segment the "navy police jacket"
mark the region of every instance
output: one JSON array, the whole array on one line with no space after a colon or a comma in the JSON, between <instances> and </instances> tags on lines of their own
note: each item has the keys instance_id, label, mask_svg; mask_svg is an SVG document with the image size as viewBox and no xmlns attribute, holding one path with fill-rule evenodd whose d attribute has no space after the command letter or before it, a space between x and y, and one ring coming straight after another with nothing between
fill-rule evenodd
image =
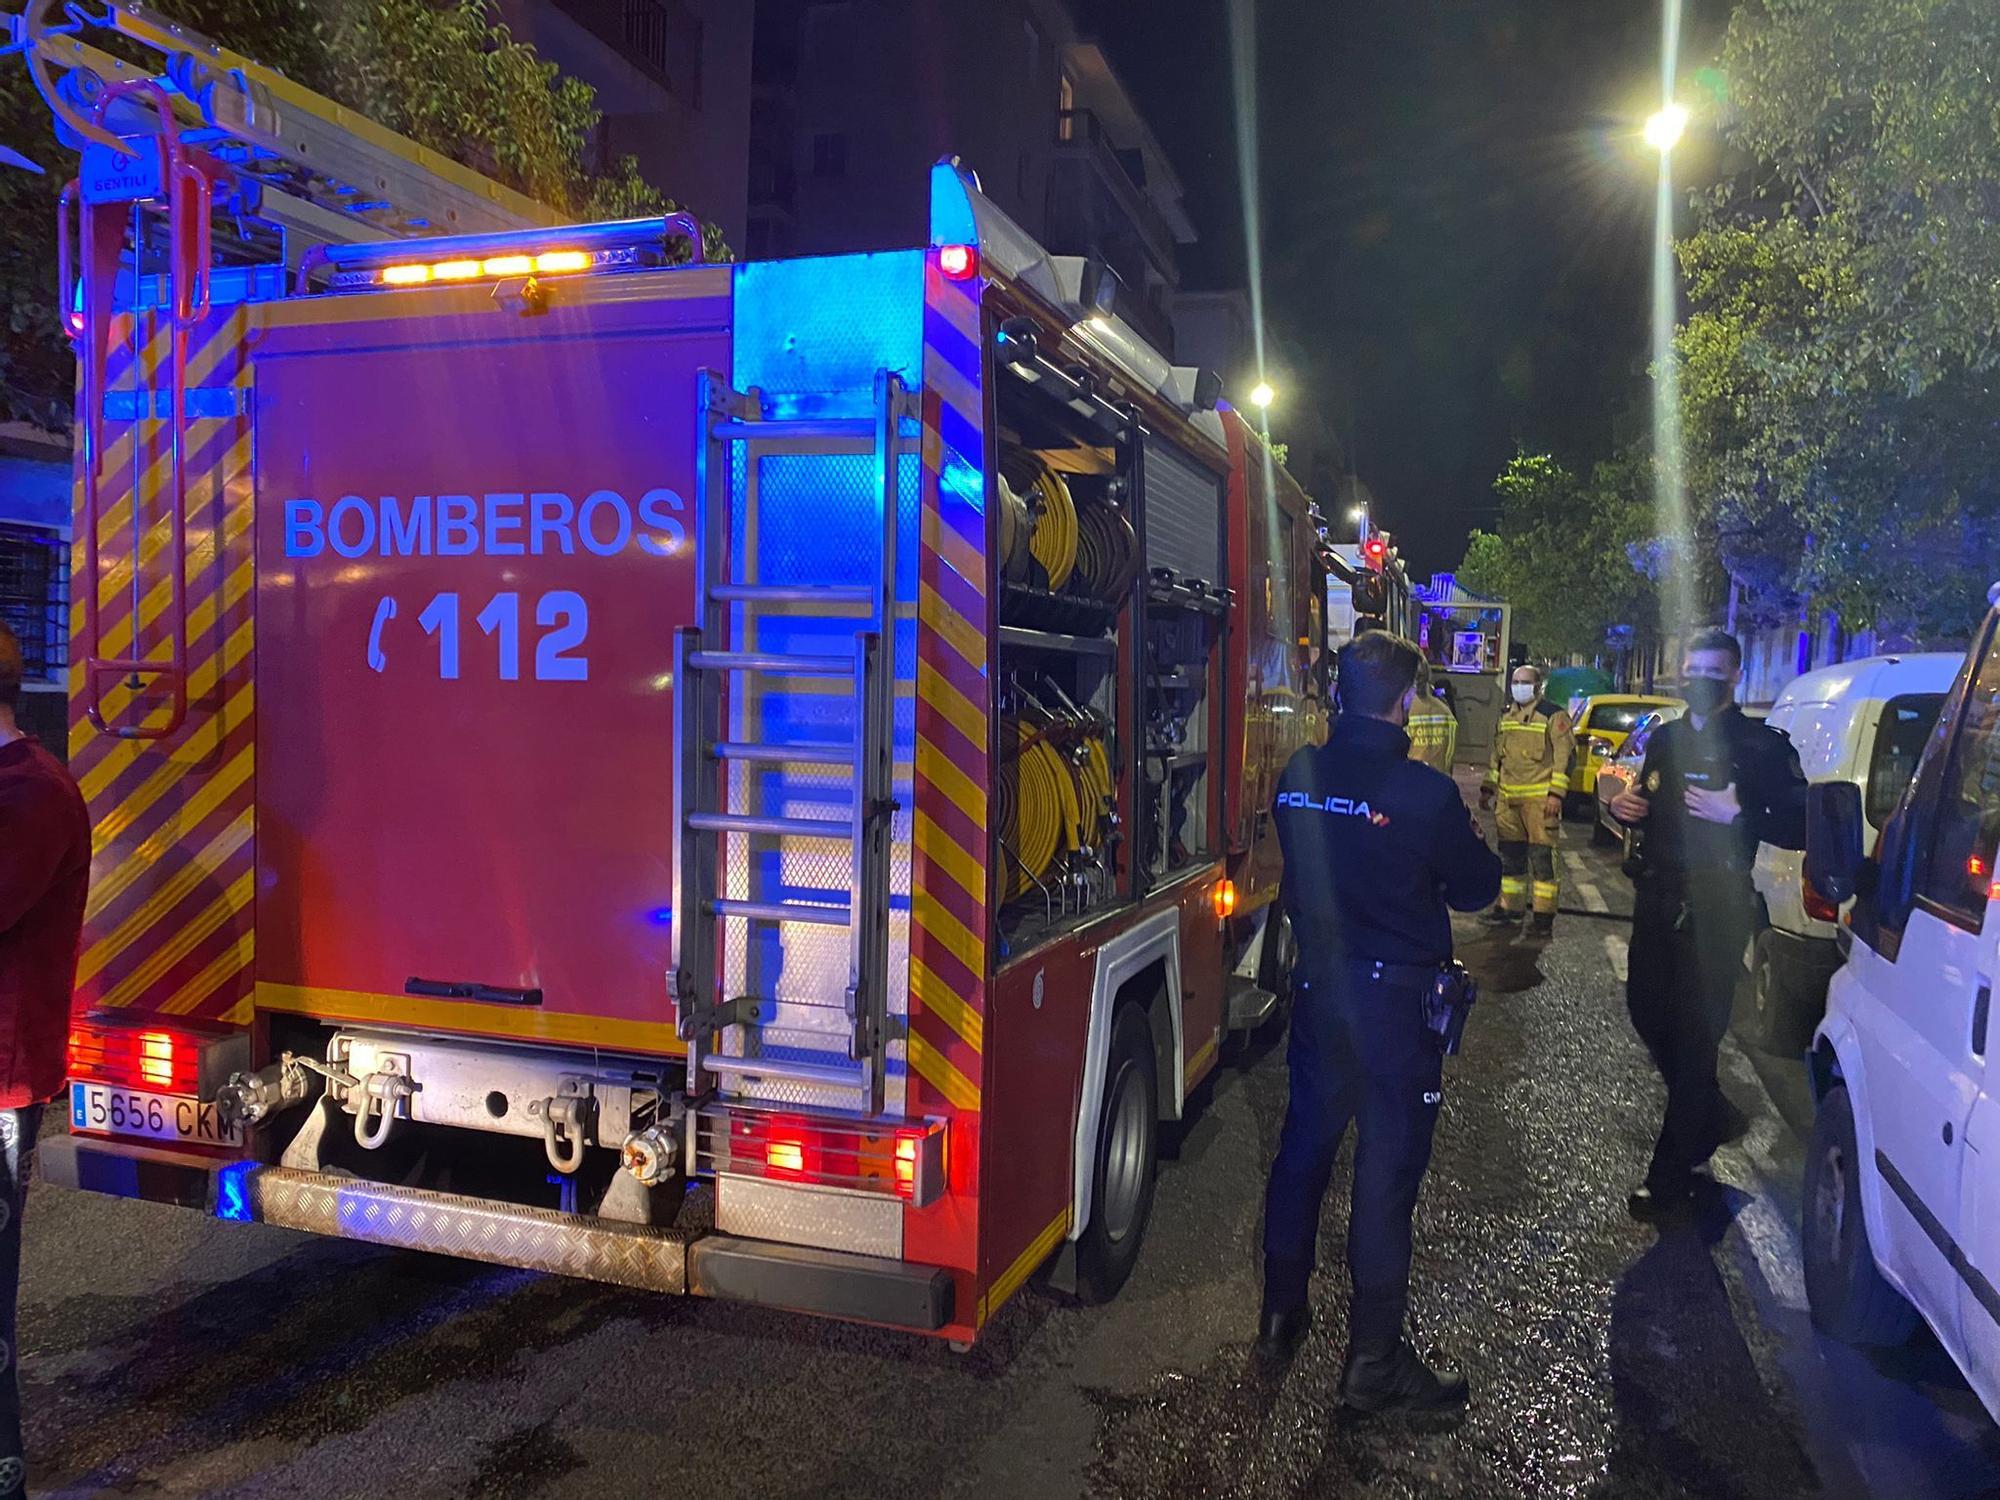
<instances>
[{"instance_id":1,"label":"navy police jacket","mask_svg":"<svg viewBox=\"0 0 2000 1500\"><path fill-rule=\"evenodd\" d=\"M1305 978L1330 978L1332 966L1345 959L1401 964L1442 964L1452 956L1449 909L1469 911L1487 907L1498 895L1501 865L1478 831L1453 779L1409 757L1409 737L1390 722L1346 712L1336 720L1326 745L1298 750L1282 775L1273 810L1284 859L1283 891Z\"/></svg>"}]
</instances>

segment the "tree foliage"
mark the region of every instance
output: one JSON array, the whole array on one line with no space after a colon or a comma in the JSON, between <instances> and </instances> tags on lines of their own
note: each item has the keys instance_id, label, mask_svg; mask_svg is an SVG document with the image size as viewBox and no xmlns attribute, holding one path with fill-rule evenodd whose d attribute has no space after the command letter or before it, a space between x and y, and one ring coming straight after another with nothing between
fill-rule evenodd
<instances>
[{"instance_id":1,"label":"tree foliage","mask_svg":"<svg viewBox=\"0 0 2000 1500\"><path fill-rule=\"evenodd\" d=\"M1679 247L1691 309L1678 337L1690 486L1731 573L1755 601L1783 608L1807 597L1852 621L1933 631L1959 625L1982 602L2000 536L2000 90L2000 7L1987 0L1762 0L1737 12L1723 48L1729 98L1722 133L1756 165L1706 198L1697 231Z\"/></svg>"},{"instance_id":2,"label":"tree foliage","mask_svg":"<svg viewBox=\"0 0 2000 1500\"><path fill-rule=\"evenodd\" d=\"M1514 607L1514 635L1541 655L1589 654L1604 648L1607 626L1628 623L1650 633L1657 609L1654 585L1646 571L1654 525L1650 498L1650 467L1643 459L1629 458L1597 464L1588 476L1579 476L1550 455L1519 453L1494 482L1502 506L1494 532L1474 530L1456 576L1472 591L1506 600Z\"/></svg>"},{"instance_id":3,"label":"tree foliage","mask_svg":"<svg viewBox=\"0 0 2000 1500\"><path fill-rule=\"evenodd\" d=\"M640 176L633 157L594 161L599 113L592 88L560 73L496 22L485 0L158 0L161 11L406 136L578 219L618 218L661 212L674 206ZM66 425L70 396L70 356L54 328L55 197L75 162L54 146L43 107L18 60L0 60L0 141L49 169L43 178L0 167L0 295L8 306L8 334L0 349L0 414L53 427ZM710 226L706 248L711 259L728 256L718 231Z\"/></svg>"}]
</instances>

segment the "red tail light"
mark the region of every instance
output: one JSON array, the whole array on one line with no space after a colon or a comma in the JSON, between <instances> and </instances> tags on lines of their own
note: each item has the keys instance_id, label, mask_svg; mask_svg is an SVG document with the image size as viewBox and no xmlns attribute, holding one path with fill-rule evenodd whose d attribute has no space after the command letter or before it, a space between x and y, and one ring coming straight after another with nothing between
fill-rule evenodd
<instances>
[{"instance_id":1,"label":"red tail light","mask_svg":"<svg viewBox=\"0 0 2000 1500\"><path fill-rule=\"evenodd\" d=\"M178 1029L110 1025L88 1019L72 1022L68 1052L68 1072L73 1080L166 1094L195 1095L199 1090L201 1052L209 1036Z\"/></svg>"},{"instance_id":2,"label":"red tail light","mask_svg":"<svg viewBox=\"0 0 2000 1500\"><path fill-rule=\"evenodd\" d=\"M957 282L971 280L979 274L979 255L976 247L964 244L947 244L939 248L937 252L939 269L946 279Z\"/></svg>"},{"instance_id":3,"label":"red tail light","mask_svg":"<svg viewBox=\"0 0 2000 1500\"><path fill-rule=\"evenodd\" d=\"M754 1111L716 1111L703 1113L699 1132L700 1167L720 1173L755 1176L772 1180L896 1196L921 1208L943 1193L945 1129L941 1120L892 1125L866 1121Z\"/></svg>"},{"instance_id":4,"label":"red tail light","mask_svg":"<svg viewBox=\"0 0 2000 1500\"><path fill-rule=\"evenodd\" d=\"M1830 923L1838 922L1839 915L1839 905L1821 895L1809 880L1802 884L1803 907L1807 916L1814 920Z\"/></svg>"}]
</instances>

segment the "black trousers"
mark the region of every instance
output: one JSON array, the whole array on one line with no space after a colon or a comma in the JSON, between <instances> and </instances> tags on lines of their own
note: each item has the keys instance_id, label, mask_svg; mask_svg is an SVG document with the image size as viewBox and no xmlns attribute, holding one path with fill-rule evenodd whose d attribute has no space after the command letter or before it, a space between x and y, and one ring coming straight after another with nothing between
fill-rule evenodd
<instances>
[{"instance_id":1,"label":"black trousers","mask_svg":"<svg viewBox=\"0 0 2000 1500\"><path fill-rule=\"evenodd\" d=\"M41 1104L0 1111L0 1498L25 1493L25 1464L22 1442L16 1329L23 1214L43 1108Z\"/></svg>"},{"instance_id":2,"label":"black trousers","mask_svg":"<svg viewBox=\"0 0 2000 1500\"><path fill-rule=\"evenodd\" d=\"M1289 1056L1290 1096L1267 1194L1265 1233L1265 1306L1283 1312L1305 1305L1322 1205L1344 1133L1351 1119L1358 1131L1347 1252L1353 1290L1349 1329L1352 1350L1385 1353L1402 1338L1410 1277L1413 1211L1429 1158L1442 1088L1442 1056L1422 1017L1423 981L1407 978L1394 983L1372 977L1367 965L1337 969L1331 982L1314 981L1303 987L1291 1022Z\"/></svg>"},{"instance_id":3,"label":"black trousers","mask_svg":"<svg viewBox=\"0 0 2000 1500\"><path fill-rule=\"evenodd\" d=\"M1643 876L1635 885L1635 911L1628 965L1627 998L1629 1016L1667 1087L1667 1106L1646 1180L1653 1187L1679 1185L1709 1158L1720 1141L1725 1105L1717 1079L1718 1051L1729 1024L1734 994L1752 925L1754 893L1747 880L1728 871L1682 882Z\"/></svg>"}]
</instances>

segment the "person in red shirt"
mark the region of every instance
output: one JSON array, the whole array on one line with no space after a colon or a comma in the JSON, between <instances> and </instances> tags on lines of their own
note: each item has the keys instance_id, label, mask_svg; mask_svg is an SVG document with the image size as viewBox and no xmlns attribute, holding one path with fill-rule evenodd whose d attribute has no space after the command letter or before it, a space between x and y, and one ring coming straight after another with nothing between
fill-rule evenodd
<instances>
[{"instance_id":1,"label":"person in red shirt","mask_svg":"<svg viewBox=\"0 0 2000 1500\"><path fill-rule=\"evenodd\" d=\"M18 727L16 712L24 673L18 638L0 622L0 1497L25 1492L25 1475L15 1351L22 1217L43 1106L64 1084L69 1013L89 879L91 831L83 797L64 766Z\"/></svg>"}]
</instances>

